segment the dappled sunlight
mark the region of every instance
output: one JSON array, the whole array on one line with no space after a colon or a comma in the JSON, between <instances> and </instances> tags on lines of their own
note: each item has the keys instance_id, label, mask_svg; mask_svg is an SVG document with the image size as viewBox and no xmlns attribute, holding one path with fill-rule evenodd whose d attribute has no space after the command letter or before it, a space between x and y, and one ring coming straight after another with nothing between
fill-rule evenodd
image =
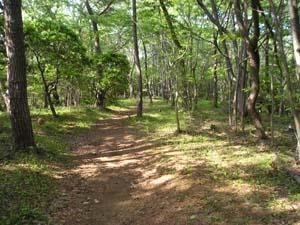
<instances>
[{"instance_id":1,"label":"dappled sunlight","mask_svg":"<svg viewBox=\"0 0 300 225\"><path fill-rule=\"evenodd\" d=\"M74 163L71 169L71 174L66 174L62 180L65 195L59 203L63 205L62 210L53 212L53 217L65 224L91 224L95 221L101 224L164 224L165 220L170 224L189 224L193 225L206 224L272 224L279 225L288 221L293 225L300 222L299 211L299 190L295 184L287 186L283 183L291 180L286 181L286 173L272 169L271 163L275 158L275 154L269 151L266 145L257 143L253 140L235 139L230 135L201 128L198 134L185 134L162 133L159 127L163 125L159 114L144 117L145 119L137 120L122 115L121 111L121 115L99 121L87 134L77 139L73 147L73 153ZM136 127L145 127L137 133ZM81 218L76 223L72 218Z\"/></svg>"}]
</instances>

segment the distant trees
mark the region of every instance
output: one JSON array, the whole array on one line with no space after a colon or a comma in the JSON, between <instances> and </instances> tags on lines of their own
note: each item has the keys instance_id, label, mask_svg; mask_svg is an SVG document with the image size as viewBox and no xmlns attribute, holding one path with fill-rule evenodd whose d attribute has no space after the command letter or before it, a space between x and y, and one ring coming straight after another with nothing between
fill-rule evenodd
<instances>
[{"instance_id":1,"label":"distant trees","mask_svg":"<svg viewBox=\"0 0 300 225\"><path fill-rule=\"evenodd\" d=\"M86 56L86 51L76 33L73 31L61 21L49 21L51 20L41 18L26 24L26 42L28 49L28 57L31 58L29 66L30 72L38 71L39 80L43 84L44 94L44 107L46 108L50 107L53 116L57 118L57 114L55 110L55 105L60 105L61 99L58 90L59 85L62 81L71 80L84 70L82 63L88 64L88 60Z\"/></svg>"},{"instance_id":2,"label":"distant trees","mask_svg":"<svg viewBox=\"0 0 300 225\"><path fill-rule=\"evenodd\" d=\"M11 124L12 128L13 146L16 149L24 149L31 146L35 146L32 126L27 97L26 63L24 42L23 25L21 7L21 0L3 0L5 28L5 38L6 52L8 60L7 76L8 78L8 91L9 99Z\"/></svg>"},{"instance_id":3,"label":"distant trees","mask_svg":"<svg viewBox=\"0 0 300 225\"><path fill-rule=\"evenodd\" d=\"M183 129L180 113L187 112L191 119L200 99L210 100L215 107L221 108L228 117L228 126L237 132L242 131L250 118L258 136L262 139L272 136L276 121L276 114L294 116L299 147L300 146L299 87L299 54L300 39L298 7L296 0L282 1L234 0L230 1L210 0L188 0L184 1L162 0L132 1L108 0L103 1L93 0L76 1L68 0L64 1L54 0L41 1L35 0L24 0L24 10L26 11L25 34L29 95L29 104L35 107L49 107L56 117L56 106L87 104L103 108L114 98L120 96L134 96L138 99L137 116L143 116L143 91L148 94L150 101L155 97L159 97L169 102L175 111L177 128L178 133ZM4 50L4 31L0 29L0 75L1 111L11 105L7 89L10 84L6 82L6 54ZM288 19L287 9L289 9L290 21ZM13 71L9 65L9 73Z\"/></svg>"}]
</instances>

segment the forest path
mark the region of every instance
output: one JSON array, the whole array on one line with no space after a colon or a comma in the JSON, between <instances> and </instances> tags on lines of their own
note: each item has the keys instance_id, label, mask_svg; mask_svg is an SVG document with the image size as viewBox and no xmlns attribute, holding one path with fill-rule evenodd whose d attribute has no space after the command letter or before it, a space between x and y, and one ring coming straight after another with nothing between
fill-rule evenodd
<instances>
[{"instance_id":1,"label":"forest path","mask_svg":"<svg viewBox=\"0 0 300 225\"><path fill-rule=\"evenodd\" d=\"M150 141L145 137L141 137L137 130L124 124L131 111L121 112L112 118L98 121L96 125L85 135L74 140L75 166L64 171L61 175L61 196L55 203L61 208L53 215L55 224L77 225L123 225L130 224L134 225L151 224L186 224L186 222L181 221L166 223L166 215L172 220L176 206L171 204L177 201L176 194L172 192L173 183L168 183L174 176L159 174L157 169L162 158L165 150L157 148L158 144ZM172 195L171 202L166 200ZM161 213L165 207L165 213Z\"/></svg>"},{"instance_id":2,"label":"forest path","mask_svg":"<svg viewBox=\"0 0 300 225\"><path fill-rule=\"evenodd\" d=\"M254 170L252 154L263 155L255 143L251 155L248 151L252 147L242 148L240 143L229 143L226 138L222 137L222 133L213 133L210 129L191 139L184 139L171 134L161 137L158 133L150 137L136 125L130 125L127 120L129 114L134 114L133 110L129 109L115 114L112 118L100 120L86 133L79 137L74 137L72 141L74 159L69 167L64 166L56 168L60 187L60 195L54 202L54 210L51 214L55 225L205 225L209 224L218 225L236 224L265 225L300 224L299 202L288 201L289 190L273 179L272 170ZM239 156L244 159L245 150L251 164L236 164ZM273 202L274 192L283 204L268 205ZM255 179L261 182L265 180L267 185L259 186ZM223 168L215 165L216 159L219 165L226 163ZM156 121L161 127L166 124ZM188 143L188 148L183 145Z\"/></svg>"}]
</instances>

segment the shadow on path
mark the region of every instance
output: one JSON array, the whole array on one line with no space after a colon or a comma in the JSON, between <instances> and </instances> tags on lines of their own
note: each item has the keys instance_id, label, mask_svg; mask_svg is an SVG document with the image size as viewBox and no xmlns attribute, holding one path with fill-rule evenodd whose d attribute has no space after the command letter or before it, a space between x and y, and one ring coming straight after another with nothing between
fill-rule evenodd
<instances>
[{"instance_id":1,"label":"shadow on path","mask_svg":"<svg viewBox=\"0 0 300 225\"><path fill-rule=\"evenodd\" d=\"M253 192L245 188L241 193L228 186L226 180L214 180L214 169L205 162L201 162L192 170L196 172L192 175L187 172L178 173L176 162L169 162L168 158L182 153L169 146L150 141L136 130L124 124L128 112L117 115L113 118L99 121L87 134L74 140L73 146L74 154L74 165L61 173L61 195L55 204L58 208L53 214L54 224L75 225L150 225L221 224L271 224L296 224L300 222L299 213L293 209L281 211L272 211L260 201L260 197L269 194L262 191ZM257 196L257 201L253 200L253 196Z\"/></svg>"}]
</instances>

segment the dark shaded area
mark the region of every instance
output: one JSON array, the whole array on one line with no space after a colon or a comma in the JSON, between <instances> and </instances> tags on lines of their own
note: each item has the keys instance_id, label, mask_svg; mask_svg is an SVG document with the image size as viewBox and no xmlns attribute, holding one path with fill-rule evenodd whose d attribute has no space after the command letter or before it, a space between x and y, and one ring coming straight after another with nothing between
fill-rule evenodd
<instances>
[{"instance_id":1,"label":"dark shaded area","mask_svg":"<svg viewBox=\"0 0 300 225\"><path fill-rule=\"evenodd\" d=\"M47 224L48 218L43 214L48 211L54 194L53 184L56 182L54 178L41 171L35 171L31 168L24 168L20 167L1 167L0 172L0 224L6 225L29 224Z\"/></svg>"}]
</instances>

